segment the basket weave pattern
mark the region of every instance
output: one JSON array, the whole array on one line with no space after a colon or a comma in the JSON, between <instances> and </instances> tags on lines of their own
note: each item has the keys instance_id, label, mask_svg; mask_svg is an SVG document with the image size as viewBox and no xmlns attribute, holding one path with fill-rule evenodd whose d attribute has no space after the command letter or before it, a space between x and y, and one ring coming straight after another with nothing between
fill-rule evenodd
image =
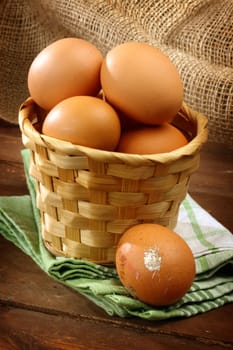
<instances>
[{"instance_id":1,"label":"basket weave pattern","mask_svg":"<svg viewBox=\"0 0 233 350\"><path fill-rule=\"evenodd\" d=\"M108 152L75 145L42 135L37 129L35 125L42 125L42 119L33 100L29 98L22 105L19 112L19 121L24 145L31 150L30 174L37 180L37 205L41 214L42 238L47 248L55 255L86 259L99 263L108 264L114 263L116 246L124 230L133 225L144 222L155 222L172 228L176 225L179 206L187 193L190 176L199 167L200 150L207 137L207 122L205 117L190 109L184 104L175 121L178 127L185 129L191 140L187 145L173 152L155 155L131 155L115 152Z\"/></svg>"}]
</instances>

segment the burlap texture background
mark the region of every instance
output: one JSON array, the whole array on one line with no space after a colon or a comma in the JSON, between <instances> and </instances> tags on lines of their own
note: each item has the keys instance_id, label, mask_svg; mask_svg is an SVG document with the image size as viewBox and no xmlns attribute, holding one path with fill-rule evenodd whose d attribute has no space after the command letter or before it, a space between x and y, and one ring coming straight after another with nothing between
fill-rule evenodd
<instances>
[{"instance_id":1,"label":"burlap texture background","mask_svg":"<svg viewBox=\"0 0 233 350\"><path fill-rule=\"evenodd\" d=\"M27 75L28 69L34 57L40 50L51 42L59 38L69 36L77 36L88 40L95 44L104 54L112 47L119 43L131 40L139 40L149 43L162 49L176 65L182 77L185 93L185 101L191 107L206 115L209 120L209 139L233 146L233 0L151 0L145 1L127 0L0 0L0 117L13 123L18 123L18 107L28 95L27 86Z\"/></svg>"}]
</instances>

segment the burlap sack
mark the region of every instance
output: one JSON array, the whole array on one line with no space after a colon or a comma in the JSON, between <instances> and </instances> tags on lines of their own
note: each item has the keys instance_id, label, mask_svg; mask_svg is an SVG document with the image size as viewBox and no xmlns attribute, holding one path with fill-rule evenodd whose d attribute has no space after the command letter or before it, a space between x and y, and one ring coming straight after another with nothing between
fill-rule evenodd
<instances>
[{"instance_id":1,"label":"burlap sack","mask_svg":"<svg viewBox=\"0 0 233 350\"><path fill-rule=\"evenodd\" d=\"M96 45L104 54L112 47L124 41L135 40L143 41L158 47L166 53L176 65L182 77L185 93L185 102L191 107L206 115L209 120L209 139L233 146L233 44L232 40L233 28L233 0L151 0L145 1L127 0L6 0L0 0L0 117L14 123L18 123L18 108L22 101L28 96L27 85L27 75L28 69L34 57L40 50L51 42L65 36L77 36L88 40Z\"/></svg>"}]
</instances>

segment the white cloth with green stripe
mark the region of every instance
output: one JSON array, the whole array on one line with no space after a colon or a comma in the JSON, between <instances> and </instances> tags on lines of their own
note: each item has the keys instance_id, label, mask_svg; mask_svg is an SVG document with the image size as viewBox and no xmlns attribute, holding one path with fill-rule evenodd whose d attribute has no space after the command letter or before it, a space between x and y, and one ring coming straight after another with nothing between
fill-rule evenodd
<instances>
[{"instance_id":1,"label":"white cloth with green stripe","mask_svg":"<svg viewBox=\"0 0 233 350\"><path fill-rule=\"evenodd\" d=\"M190 195L187 195L181 206L179 213L178 222L175 231L181 235L187 242L191 248L196 259L196 270L198 274L213 270L215 268L219 268L221 264L220 263L233 256L233 235L215 219L209 214L192 199Z\"/></svg>"},{"instance_id":2,"label":"white cloth with green stripe","mask_svg":"<svg viewBox=\"0 0 233 350\"><path fill-rule=\"evenodd\" d=\"M191 288L179 302L168 307L157 308L149 306L130 296L120 282L115 269L76 259L60 258L53 257L44 247L40 233L40 217L36 205L35 183L28 173L29 159L29 152L25 149L22 153L25 167L25 172L30 195L10 197L0 197L0 233L7 239L11 241L34 260L41 268L53 278L80 293L105 310L108 314L123 317L137 317L152 320L158 320L176 317L187 317L211 310L233 301L233 235L188 195L183 202L179 210L178 223L175 229L187 242L191 248L195 258L197 275Z\"/></svg>"}]
</instances>

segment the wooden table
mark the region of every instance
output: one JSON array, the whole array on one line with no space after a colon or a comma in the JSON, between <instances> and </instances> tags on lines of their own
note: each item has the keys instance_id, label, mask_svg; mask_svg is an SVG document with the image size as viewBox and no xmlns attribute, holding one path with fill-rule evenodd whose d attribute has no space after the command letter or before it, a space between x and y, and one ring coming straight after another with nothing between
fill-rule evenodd
<instances>
[{"instance_id":1,"label":"wooden table","mask_svg":"<svg viewBox=\"0 0 233 350\"><path fill-rule=\"evenodd\" d=\"M215 310L186 319L177 319L161 322L136 319L124 319L109 316L101 309L88 300L72 290L56 282L48 276L27 256L0 235L0 346L0 350L29 349L83 349L122 349L162 349L197 350L233 349L233 304L229 304ZM233 232L233 162L233 151L226 147L208 143L203 149L200 169L192 178L189 192L202 206ZM22 147L20 133L18 127L10 126L1 120L0 125L0 195L21 195L27 193L20 151Z\"/></svg>"}]
</instances>

